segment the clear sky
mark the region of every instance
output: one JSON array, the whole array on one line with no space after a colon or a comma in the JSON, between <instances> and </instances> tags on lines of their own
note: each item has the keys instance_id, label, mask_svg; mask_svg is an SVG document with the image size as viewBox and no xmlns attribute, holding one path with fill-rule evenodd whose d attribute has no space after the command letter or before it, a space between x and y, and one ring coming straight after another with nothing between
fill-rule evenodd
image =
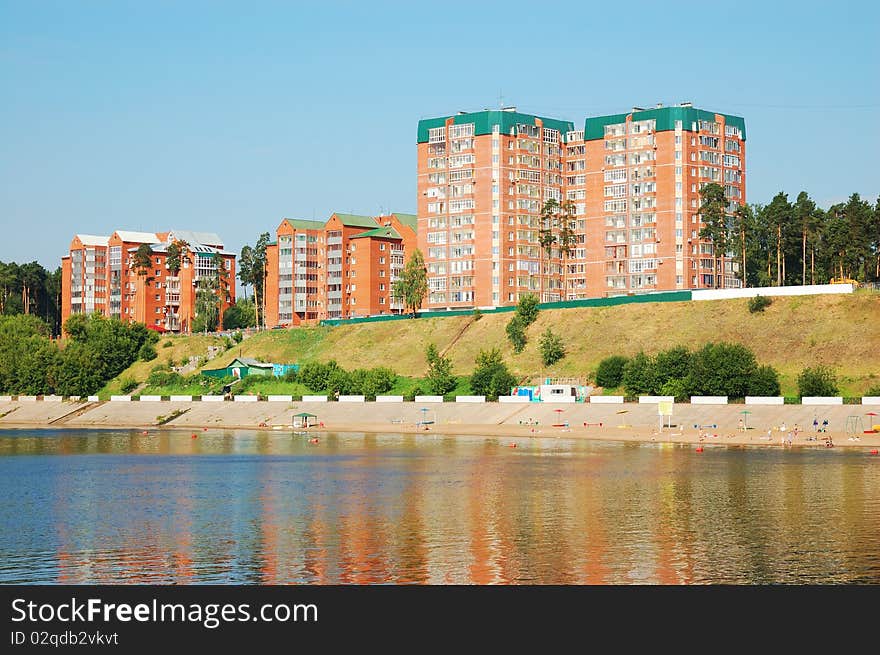
<instances>
[{"instance_id":1,"label":"clear sky","mask_svg":"<svg viewBox=\"0 0 880 655\"><path fill-rule=\"evenodd\" d=\"M585 116L628 111L631 107L692 101L697 107L746 117L748 202L766 202L780 189L793 197L804 188L824 207L857 192L874 201L880 191L880 11L874 2L560 2L247 2L0 0L0 261L37 261L54 270L75 233L110 234L113 229L162 230L172 228L217 231L233 251L276 228L282 217L326 219L333 211L369 214L416 210L416 129L419 118L514 104L522 111L583 123Z\"/></svg>"}]
</instances>

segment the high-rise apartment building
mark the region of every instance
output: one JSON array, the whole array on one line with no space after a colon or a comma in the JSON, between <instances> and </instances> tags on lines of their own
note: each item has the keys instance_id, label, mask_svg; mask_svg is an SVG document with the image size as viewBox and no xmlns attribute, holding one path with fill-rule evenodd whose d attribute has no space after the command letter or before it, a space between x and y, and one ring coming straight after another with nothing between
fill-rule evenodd
<instances>
[{"instance_id":1,"label":"high-rise apartment building","mask_svg":"<svg viewBox=\"0 0 880 655\"><path fill-rule=\"evenodd\" d=\"M418 122L418 245L425 254L430 290L423 307L430 310L511 305L526 293L536 293L544 302L715 286L713 244L700 237L700 188L710 181L723 186L732 211L745 200L745 128L743 118L699 110L686 103L675 107L635 108L629 113L585 119L583 129L575 130L573 123L519 113L512 109L465 113ZM722 286L738 286L735 263L727 259ZM562 207L553 221L542 218L542 207L552 198ZM570 239L560 248L560 229L570 228ZM556 243L540 242L549 234Z\"/></svg>"},{"instance_id":2,"label":"high-rise apartment building","mask_svg":"<svg viewBox=\"0 0 880 655\"><path fill-rule=\"evenodd\" d=\"M141 322L155 330L186 333L192 332L192 323L197 313L197 296L200 289L217 297L216 311L221 325L223 312L235 302L235 253L225 251L220 237L213 233L178 230L157 233L117 230L110 236L76 235L72 241L69 254L62 258L62 320L75 313L98 313L130 322ZM149 246L149 266L139 266L135 255L143 244ZM174 243L180 251L179 267L169 268L168 249Z\"/></svg>"},{"instance_id":3,"label":"high-rise apartment building","mask_svg":"<svg viewBox=\"0 0 880 655\"><path fill-rule=\"evenodd\" d=\"M266 253L267 268L265 308L265 322L268 327L293 325L321 320L401 313L404 307L391 295L391 286L403 268L405 260L416 246L416 215L397 213L375 217L338 213L334 213L324 222L284 218L276 230L276 241L268 245Z\"/></svg>"}]
</instances>

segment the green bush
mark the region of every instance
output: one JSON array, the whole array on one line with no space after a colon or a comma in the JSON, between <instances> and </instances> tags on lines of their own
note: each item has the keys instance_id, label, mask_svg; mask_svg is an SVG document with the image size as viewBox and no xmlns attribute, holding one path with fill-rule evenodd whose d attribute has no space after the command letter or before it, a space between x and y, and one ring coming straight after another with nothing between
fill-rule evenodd
<instances>
[{"instance_id":1,"label":"green bush","mask_svg":"<svg viewBox=\"0 0 880 655\"><path fill-rule=\"evenodd\" d=\"M157 358L157 353L154 346L148 343L144 343L140 348L138 352L138 358L143 361L150 361Z\"/></svg>"},{"instance_id":2,"label":"green bush","mask_svg":"<svg viewBox=\"0 0 880 655\"><path fill-rule=\"evenodd\" d=\"M173 342L170 340L166 340L162 345L163 348L168 348L173 346Z\"/></svg>"},{"instance_id":3,"label":"green bush","mask_svg":"<svg viewBox=\"0 0 880 655\"><path fill-rule=\"evenodd\" d=\"M232 335L232 339L233 339L235 343L241 343L243 339L243 335L241 331L240 330L235 332Z\"/></svg>"},{"instance_id":4,"label":"green bush","mask_svg":"<svg viewBox=\"0 0 880 655\"><path fill-rule=\"evenodd\" d=\"M673 396L676 402L685 402L689 400L689 392L686 379L684 378L670 378L658 389L658 395L669 396Z\"/></svg>"},{"instance_id":5,"label":"green bush","mask_svg":"<svg viewBox=\"0 0 880 655\"><path fill-rule=\"evenodd\" d=\"M623 369L622 382L628 396L651 395L655 392L655 377L653 363L652 359L641 351L627 362Z\"/></svg>"},{"instance_id":6,"label":"green bush","mask_svg":"<svg viewBox=\"0 0 880 655\"><path fill-rule=\"evenodd\" d=\"M564 357L566 353L561 338L557 335L548 327L542 335L539 343L539 347L542 358L542 363L546 366L552 365Z\"/></svg>"},{"instance_id":7,"label":"green bush","mask_svg":"<svg viewBox=\"0 0 880 655\"><path fill-rule=\"evenodd\" d=\"M654 382L655 391L663 395L675 395L673 394L663 394L660 390L666 383L675 380L684 380L689 374L693 355L685 346L677 346L657 354L653 360ZM687 389L686 385L680 388Z\"/></svg>"},{"instance_id":8,"label":"green bush","mask_svg":"<svg viewBox=\"0 0 880 655\"><path fill-rule=\"evenodd\" d=\"M537 318L539 311L539 298L534 294L529 293L521 297L516 308L515 313L521 320L524 329L532 324Z\"/></svg>"},{"instance_id":9,"label":"green bush","mask_svg":"<svg viewBox=\"0 0 880 655\"><path fill-rule=\"evenodd\" d=\"M302 366L299 372L298 378L301 383L309 389L315 392L319 392L327 390L330 376L333 371L339 368L334 359L327 363L310 362Z\"/></svg>"},{"instance_id":10,"label":"green bush","mask_svg":"<svg viewBox=\"0 0 880 655\"><path fill-rule=\"evenodd\" d=\"M797 379L799 396L837 396L839 388L837 378L834 372L830 368L823 366L818 366L803 369Z\"/></svg>"},{"instance_id":11,"label":"green bush","mask_svg":"<svg viewBox=\"0 0 880 655\"><path fill-rule=\"evenodd\" d=\"M475 322L479 321L482 317L483 316L482 312L479 308L475 308L473 311L473 321Z\"/></svg>"},{"instance_id":12,"label":"green bush","mask_svg":"<svg viewBox=\"0 0 880 655\"><path fill-rule=\"evenodd\" d=\"M629 361L625 356L615 355L603 359L599 364L596 373L595 380L597 385L604 388L615 388L621 385L625 365Z\"/></svg>"},{"instance_id":13,"label":"green bush","mask_svg":"<svg viewBox=\"0 0 880 655\"><path fill-rule=\"evenodd\" d=\"M428 365L428 370L425 381L428 389L432 395L445 395L454 389L457 384L457 378L452 373L452 363L450 359L439 355L435 345L431 343L426 350L426 357Z\"/></svg>"},{"instance_id":14,"label":"green bush","mask_svg":"<svg viewBox=\"0 0 880 655\"><path fill-rule=\"evenodd\" d=\"M518 313L511 318L506 327L507 336L513 347L514 352L518 353L522 352L527 342L525 331L525 324Z\"/></svg>"},{"instance_id":15,"label":"green bush","mask_svg":"<svg viewBox=\"0 0 880 655\"><path fill-rule=\"evenodd\" d=\"M770 297L762 296L759 294L749 299L748 304L748 308L751 313L763 312L765 308L770 306L773 302Z\"/></svg>"},{"instance_id":16,"label":"green bush","mask_svg":"<svg viewBox=\"0 0 880 655\"><path fill-rule=\"evenodd\" d=\"M470 380L470 386L473 394L486 396L488 400L496 400L499 395L508 395L517 382L516 378L510 373L503 361L497 348L490 351L480 351L475 361L476 365Z\"/></svg>"},{"instance_id":17,"label":"green bush","mask_svg":"<svg viewBox=\"0 0 880 655\"><path fill-rule=\"evenodd\" d=\"M720 343L709 343L692 355L688 383L690 395L726 396L737 398L741 398L748 394L753 375L758 368L754 354L742 344Z\"/></svg>"},{"instance_id":18,"label":"green bush","mask_svg":"<svg viewBox=\"0 0 880 655\"><path fill-rule=\"evenodd\" d=\"M748 395L757 396L776 396L780 395L781 390L777 371L770 365L758 367L752 375L749 385L749 390Z\"/></svg>"},{"instance_id":19,"label":"green bush","mask_svg":"<svg viewBox=\"0 0 880 655\"><path fill-rule=\"evenodd\" d=\"M290 369L283 375L283 380L290 383L297 382L298 378L298 374L296 369Z\"/></svg>"},{"instance_id":20,"label":"green bush","mask_svg":"<svg viewBox=\"0 0 880 655\"><path fill-rule=\"evenodd\" d=\"M138 382L131 378L122 378L120 381L120 388L123 394L127 394L134 390L138 386Z\"/></svg>"},{"instance_id":21,"label":"green bush","mask_svg":"<svg viewBox=\"0 0 880 655\"><path fill-rule=\"evenodd\" d=\"M184 378L176 372L163 370L154 370L148 377L146 382L149 387L167 387L180 386Z\"/></svg>"},{"instance_id":22,"label":"green bush","mask_svg":"<svg viewBox=\"0 0 880 655\"><path fill-rule=\"evenodd\" d=\"M880 383L871 387L866 391L864 392L863 396L871 397L875 397L880 396Z\"/></svg>"}]
</instances>

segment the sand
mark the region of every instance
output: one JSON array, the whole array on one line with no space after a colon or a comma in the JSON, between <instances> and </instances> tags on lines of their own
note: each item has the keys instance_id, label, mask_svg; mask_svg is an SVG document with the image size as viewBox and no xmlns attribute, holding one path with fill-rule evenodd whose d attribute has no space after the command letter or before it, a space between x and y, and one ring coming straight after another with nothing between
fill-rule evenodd
<instances>
[{"instance_id":1,"label":"sand","mask_svg":"<svg viewBox=\"0 0 880 655\"><path fill-rule=\"evenodd\" d=\"M434 433L449 435L481 435L519 440L537 436L644 442L666 442L709 446L825 447L825 438L830 437L835 448L857 448L869 450L880 448L880 434L862 432L880 420L866 414L873 408L859 405L827 406L784 405L768 406L674 404L672 417L661 420L655 404L625 404L621 405L532 403L518 404L484 403L356 403L264 402L101 402L96 403L0 401L0 428L104 428L143 429L159 427L160 418L180 414L160 427L187 429L293 429L293 414L305 411L316 414L319 425L307 429L311 432ZM829 420L826 432L816 432L813 427L813 420Z\"/></svg>"}]
</instances>

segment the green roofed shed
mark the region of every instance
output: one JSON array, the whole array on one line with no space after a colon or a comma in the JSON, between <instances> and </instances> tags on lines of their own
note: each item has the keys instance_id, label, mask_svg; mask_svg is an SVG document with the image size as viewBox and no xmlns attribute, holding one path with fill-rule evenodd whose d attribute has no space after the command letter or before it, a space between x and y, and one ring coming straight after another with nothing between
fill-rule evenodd
<instances>
[{"instance_id":1,"label":"green roofed shed","mask_svg":"<svg viewBox=\"0 0 880 655\"><path fill-rule=\"evenodd\" d=\"M261 362L253 358L245 357L236 357L230 364L223 368L202 370L202 374L209 377L221 378L226 377L243 378L249 375L273 376L273 364L269 363Z\"/></svg>"}]
</instances>

